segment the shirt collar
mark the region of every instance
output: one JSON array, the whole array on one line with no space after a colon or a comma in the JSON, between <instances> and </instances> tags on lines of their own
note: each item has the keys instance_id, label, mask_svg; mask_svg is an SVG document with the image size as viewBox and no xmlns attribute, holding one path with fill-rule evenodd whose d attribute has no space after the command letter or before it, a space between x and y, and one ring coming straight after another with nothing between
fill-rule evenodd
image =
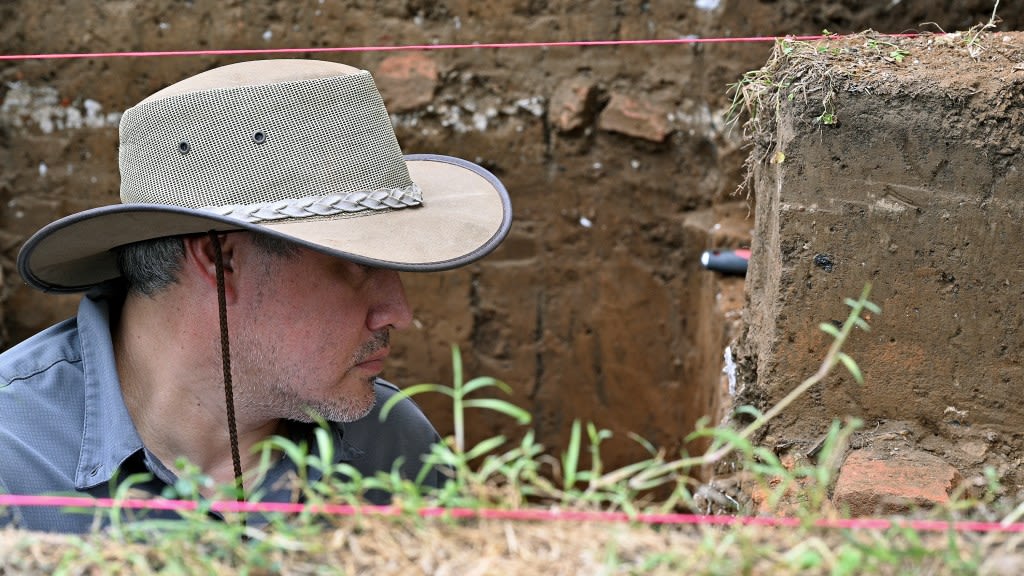
<instances>
[{"instance_id":1,"label":"shirt collar","mask_svg":"<svg viewBox=\"0 0 1024 576\"><path fill-rule=\"evenodd\" d=\"M109 286L86 293L80 302L77 317L79 343L81 347L85 409L81 450L75 477L76 490L85 490L109 481L124 460L141 449L143 445L125 404L117 371L111 333L111 311L121 305L118 293Z\"/></svg>"}]
</instances>

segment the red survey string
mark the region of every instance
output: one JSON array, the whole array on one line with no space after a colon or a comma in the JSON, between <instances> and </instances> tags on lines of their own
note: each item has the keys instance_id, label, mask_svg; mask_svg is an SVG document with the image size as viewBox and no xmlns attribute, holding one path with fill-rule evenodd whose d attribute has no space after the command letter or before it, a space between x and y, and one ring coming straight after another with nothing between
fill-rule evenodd
<instances>
[{"instance_id":1,"label":"red survey string","mask_svg":"<svg viewBox=\"0 0 1024 576\"><path fill-rule=\"evenodd\" d=\"M773 528L799 527L802 521L798 518L683 514L671 513L660 514L652 513L631 515L621 512L544 509L521 509L515 510L430 507L416 510L414 514L424 518L440 517L524 521L568 521L634 523L653 525L742 526L756 526ZM897 527L921 531L937 532L1024 533L1024 523L1009 523L970 521L910 520L873 518L855 518L851 519L820 519L813 523L814 527L833 529L867 529L882 530ZM64 507L106 509L117 508L138 510L193 511L199 508L197 501L160 499L127 499L121 500L72 496L0 495L0 506L45 507ZM411 512L392 506L329 504L314 505L272 502L241 502L226 500L208 502L209 510L224 513L278 513L287 514L312 513L333 516L382 516L391 517L409 515Z\"/></svg>"},{"instance_id":2,"label":"red survey string","mask_svg":"<svg viewBox=\"0 0 1024 576\"><path fill-rule=\"evenodd\" d=\"M317 47L249 49L221 49L205 50L63 53L15 54L0 54L0 60L86 59L125 57L129 58L187 56L281 54L306 54L342 52L422 51L427 50L539 48L659 45L773 42L778 40L803 41L813 41L829 39L841 39L847 37L842 35L806 35L795 36L713 37L709 38L689 37L670 39L567 41L492 43L446 44L430 44L387 46ZM878 35L893 38L911 38L922 34L916 33Z\"/></svg>"}]
</instances>

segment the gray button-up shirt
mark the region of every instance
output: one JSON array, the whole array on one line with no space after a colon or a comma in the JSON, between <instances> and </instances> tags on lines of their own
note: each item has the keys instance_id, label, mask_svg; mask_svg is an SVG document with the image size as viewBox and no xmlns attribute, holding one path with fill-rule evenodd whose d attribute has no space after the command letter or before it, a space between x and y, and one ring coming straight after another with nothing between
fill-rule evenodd
<instances>
[{"instance_id":1,"label":"gray button-up shirt","mask_svg":"<svg viewBox=\"0 0 1024 576\"><path fill-rule=\"evenodd\" d=\"M10 494L37 494L114 496L117 480L136 472L147 472L153 480L133 487L156 494L176 480L174 473L145 449L126 408L117 374L110 330L110 309L119 301L108 292L97 290L82 298L77 315L26 340L0 355L0 492ZM421 468L422 459L439 436L418 407L410 400L401 401L381 424L378 413L383 402L398 390L382 380L376 381L377 405L367 417L352 423L331 423L329 431L334 440L334 462L347 462L366 477L391 469L401 457L403 477L414 478ZM82 533L107 522L107 513L76 513L53 507L20 506L0 508L0 526L12 524L23 529ZM263 501L288 501L292 491L275 482L296 468L287 458L274 465L263 484ZM312 439L313 425L291 423L290 430L301 437ZM438 485L443 481L436 469L428 474L425 484ZM387 502L387 494L371 493L366 496L373 503ZM152 513L147 517L166 517L168 513Z\"/></svg>"}]
</instances>

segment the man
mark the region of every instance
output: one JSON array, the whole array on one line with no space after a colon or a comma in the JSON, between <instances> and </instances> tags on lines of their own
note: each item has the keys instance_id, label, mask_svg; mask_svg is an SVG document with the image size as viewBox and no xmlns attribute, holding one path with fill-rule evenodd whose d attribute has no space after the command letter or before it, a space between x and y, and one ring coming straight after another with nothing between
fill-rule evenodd
<instances>
[{"instance_id":1,"label":"man","mask_svg":"<svg viewBox=\"0 0 1024 576\"><path fill-rule=\"evenodd\" d=\"M341 64L304 60L266 60L216 68L163 89L125 112L120 125L121 204L93 209L55 221L27 240L18 258L19 272L30 285L49 292L87 291L76 316L21 343L0 356L0 492L11 494L73 494L111 496L118 479L141 471L151 479L135 487L157 495L177 480L175 463L184 458L215 481L270 500L288 500L292 494L282 481L296 465L284 457L257 479L260 443L274 435L312 444L317 420L328 420L335 463L347 463L364 476L394 469L413 479L437 433L412 401L403 400L382 424L379 406L397 390L377 377L389 352L389 331L408 326L412 318L398 271L441 271L466 264L491 252L506 236L512 219L509 199L500 181L481 167L459 159L429 155L403 156L381 99L368 73ZM20 528L65 532L89 530L94 518L50 507L10 506L0 517ZM431 469L423 482L438 485L442 477Z\"/></svg>"}]
</instances>

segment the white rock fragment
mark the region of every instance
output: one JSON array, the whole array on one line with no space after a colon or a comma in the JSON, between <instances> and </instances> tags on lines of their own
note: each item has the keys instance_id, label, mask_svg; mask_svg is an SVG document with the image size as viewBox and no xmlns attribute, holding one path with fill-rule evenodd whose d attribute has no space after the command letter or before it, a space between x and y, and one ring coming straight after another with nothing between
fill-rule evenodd
<instances>
[{"instance_id":1,"label":"white rock fragment","mask_svg":"<svg viewBox=\"0 0 1024 576\"><path fill-rule=\"evenodd\" d=\"M539 117L543 115L544 111L544 101L543 97L537 96L521 99L514 101L517 107L527 111L535 116Z\"/></svg>"},{"instance_id":2,"label":"white rock fragment","mask_svg":"<svg viewBox=\"0 0 1024 576\"><path fill-rule=\"evenodd\" d=\"M487 115L479 112L475 112L472 117L473 127L479 132L485 132L488 126L488 120Z\"/></svg>"},{"instance_id":3,"label":"white rock fragment","mask_svg":"<svg viewBox=\"0 0 1024 576\"><path fill-rule=\"evenodd\" d=\"M722 371L726 376L728 381L728 392L731 397L736 395L736 367L731 350L731 347L727 346L724 351L724 365Z\"/></svg>"},{"instance_id":4,"label":"white rock fragment","mask_svg":"<svg viewBox=\"0 0 1024 576\"><path fill-rule=\"evenodd\" d=\"M0 122L19 127L35 126L46 135L55 131L88 128L100 128L118 125L121 113L102 114L102 104L87 97L82 103L82 108L72 105L63 105L56 89L48 86L32 87L20 82L7 83L9 89L0 108Z\"/></svg>"}]
</instances>

